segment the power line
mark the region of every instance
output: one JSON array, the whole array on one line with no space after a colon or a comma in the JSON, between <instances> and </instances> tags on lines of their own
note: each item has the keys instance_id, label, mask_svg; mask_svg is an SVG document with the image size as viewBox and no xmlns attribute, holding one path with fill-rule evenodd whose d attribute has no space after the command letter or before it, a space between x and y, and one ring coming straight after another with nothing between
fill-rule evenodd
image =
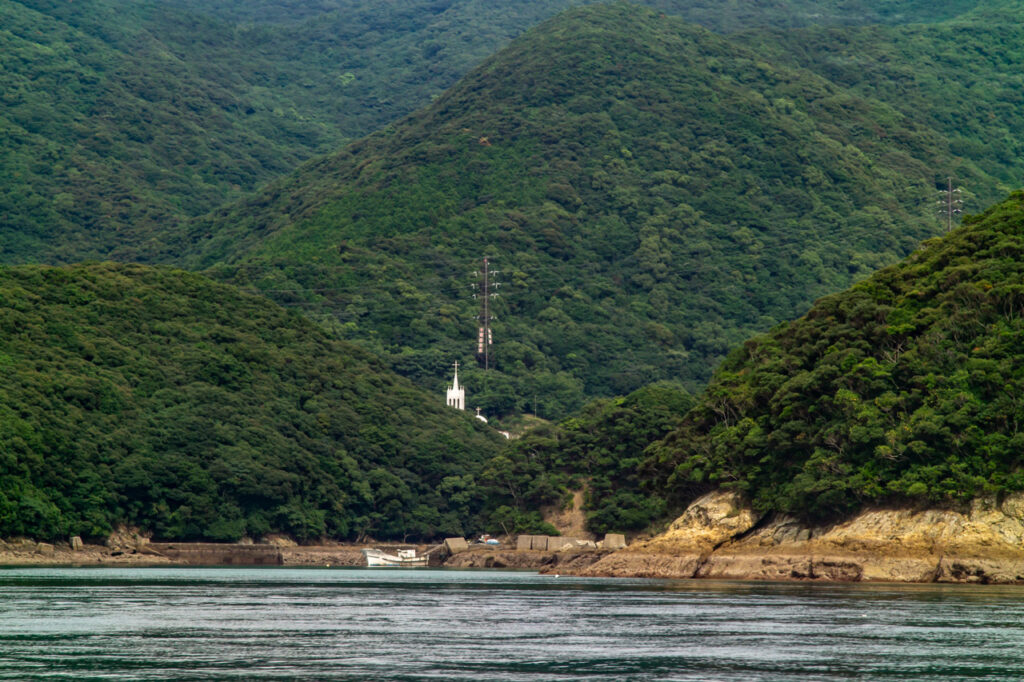
<instances>
[{"instance_id":1,"label":"power line","mask_svg":"<svg viewBox=\"0 0 1024 682\"><path fill-rule=\"evenodd\" d=\"M477 295L480 301L480 312L478 316L479 325L478 330L477 356L486 371L489 370L491 351L493 343L493 334L491 326L492 317L490 309L490 300L498 294L493 290L501 285L491 280L499 272L490 268L490 260L487 256L483 258L482 272L473 273L479 277L478 291Z\"/></svg>"},{"instance_id":2,"label":"power line","mask_svg":"<svg viewBox=\"0 0 1024 682\"><path fill-rule=\"evenodd\" d=\"M940 215L944 215L946 222L946 233L951 232L954 216L959 216L962 212L963 202L961 196L962 192L962 188L958 188L954 189L952 185L952 177L947 177L947 189L939 191L940 197L938 203L940 206Z\"/></svg>"}]
</instances>

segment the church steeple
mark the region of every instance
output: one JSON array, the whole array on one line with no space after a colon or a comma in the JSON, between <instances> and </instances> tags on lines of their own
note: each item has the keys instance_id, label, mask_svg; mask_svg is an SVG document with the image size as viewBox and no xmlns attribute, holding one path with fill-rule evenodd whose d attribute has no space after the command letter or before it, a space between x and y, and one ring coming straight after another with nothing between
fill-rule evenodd
<instances>
[{"instance_id":1,"label":"church steeple","mask_svg":"<svg viewBox=\"0 0 1024 682\"><path fill-rule=\"evenodd\" d=\"M454 364L455 369L453 383L447 390L446 401L447 405L456 409L461 410L465 410L465 389L460 387L458 379L458 364L457 360Z\"/></svg>"}]
</instances>

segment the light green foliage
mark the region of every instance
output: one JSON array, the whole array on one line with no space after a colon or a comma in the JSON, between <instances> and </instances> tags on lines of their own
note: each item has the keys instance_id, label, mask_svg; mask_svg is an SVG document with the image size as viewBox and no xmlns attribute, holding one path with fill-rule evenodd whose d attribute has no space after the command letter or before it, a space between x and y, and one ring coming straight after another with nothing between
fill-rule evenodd
<instances>
[{"instance_id":1,"label":"light green foliage","mask_svg":"<svg viewBox=\"0 0 1024 682\"><path fill-rule=\"evenodd\" d=\"M594 396L622 395L655 380L677 380L695 392L727 352L749 335L803 312L810 302L902 257L941 227L932 210L937 169L950 169L984 201L1017 171L1017 156L963 156L921 104L944 96L930 85L905 98L888 86L888 70L867 71L881 82L875 91L838 84L784 51L773 31L727 38L655 12L622 4L574 10L547 22L478 68L428 108L267 188L255 197L196 222L182 248L199 252L190 263L236 282L256 286L336 323L340 332L384 355L397 371L436 391L452 358L468 360L476 334L470 274L485 254L492 257L504 283L495 305L495 371L487 378L467 371L472 403L495 415L536 409L545 419L565 416ZM877 33L890 42L872 48L881 53L912 37L933 53L952 50L960 39L946 27L916 27ZM1012 83L1017 76L985 56L967 55L953 69L985 82ZM971 137L977 139L1013 123L971 114ZM873 29L848 29L851 36L874 36Z\"/></svg>"},{"instance_id":2,"label":"light green foliage","mask_svg":"<svg viewBox=\"0 0 1024 682\"><path fill-rule=\"evenodd\" d=\"M262 299L184 271L107 264L63 268L19 267L0 270L0 467L0 536L64 537L68 535L101 536L118 523L136 524L166 539L235 540L242 536L285 531L304 541L324 537L429 538L477 530L488 513L473 474L502 447L502 439L466 414L459 414L388 371L363 350L331 339L310 322Z\"/></svg>"},{"instance_id":3,"label":"light green foliage","mask_svg":"<svg viewBox=\"0 0 1024 682\"><path fill-rule=\"evenodd\" d=\"M652 448L646 466L675 507L707 489L722 487L743 490L761 511L783 511L818 519L839 516L869 503L914 500L945 503L1024 489L1024 437L1019 428L1024 415L1024 193L1017 193L946 237L932 241L903 262L882 271L845 292L821 299L805 317L752 339L731 354L679 429Z\"/></svg>"}]
</instances>

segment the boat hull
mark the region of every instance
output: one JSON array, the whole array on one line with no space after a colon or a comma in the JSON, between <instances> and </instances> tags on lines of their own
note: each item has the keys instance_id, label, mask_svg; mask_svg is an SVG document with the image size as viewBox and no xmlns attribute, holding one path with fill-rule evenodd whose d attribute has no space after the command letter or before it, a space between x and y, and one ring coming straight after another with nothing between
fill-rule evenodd
<instances>
[{"instance_id":1,"label":"boat hull","mask_svg":"<svg viewBox=\"0 0 1024 682\"><path fill-rule=\"evenodd\" d=\"M362 551L367 563L367 567L386 567L405 568L426 567L428 564L429 557L425 556L401 556L375 549L363 549Z\"/></svg>"}]
</instances>

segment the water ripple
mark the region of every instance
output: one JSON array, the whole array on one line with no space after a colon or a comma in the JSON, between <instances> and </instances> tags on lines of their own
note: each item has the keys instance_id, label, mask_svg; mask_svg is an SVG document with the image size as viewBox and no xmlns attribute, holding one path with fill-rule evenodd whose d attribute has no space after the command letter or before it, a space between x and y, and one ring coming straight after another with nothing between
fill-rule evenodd
<instances>
[{"instance_id":1,"label":"water ripple","mask_svg":"<svg viewBox=\"0 0 1024 682\"><path fill-rule=\"evenodd\" d=\"M1013 587L771 584L555 578L520 572L281 569L21 569L0 569L0 680L330 679L457 680L882 680L1019 679L1024 668L1024 589Z\"/></svg>"}]
</instances>

